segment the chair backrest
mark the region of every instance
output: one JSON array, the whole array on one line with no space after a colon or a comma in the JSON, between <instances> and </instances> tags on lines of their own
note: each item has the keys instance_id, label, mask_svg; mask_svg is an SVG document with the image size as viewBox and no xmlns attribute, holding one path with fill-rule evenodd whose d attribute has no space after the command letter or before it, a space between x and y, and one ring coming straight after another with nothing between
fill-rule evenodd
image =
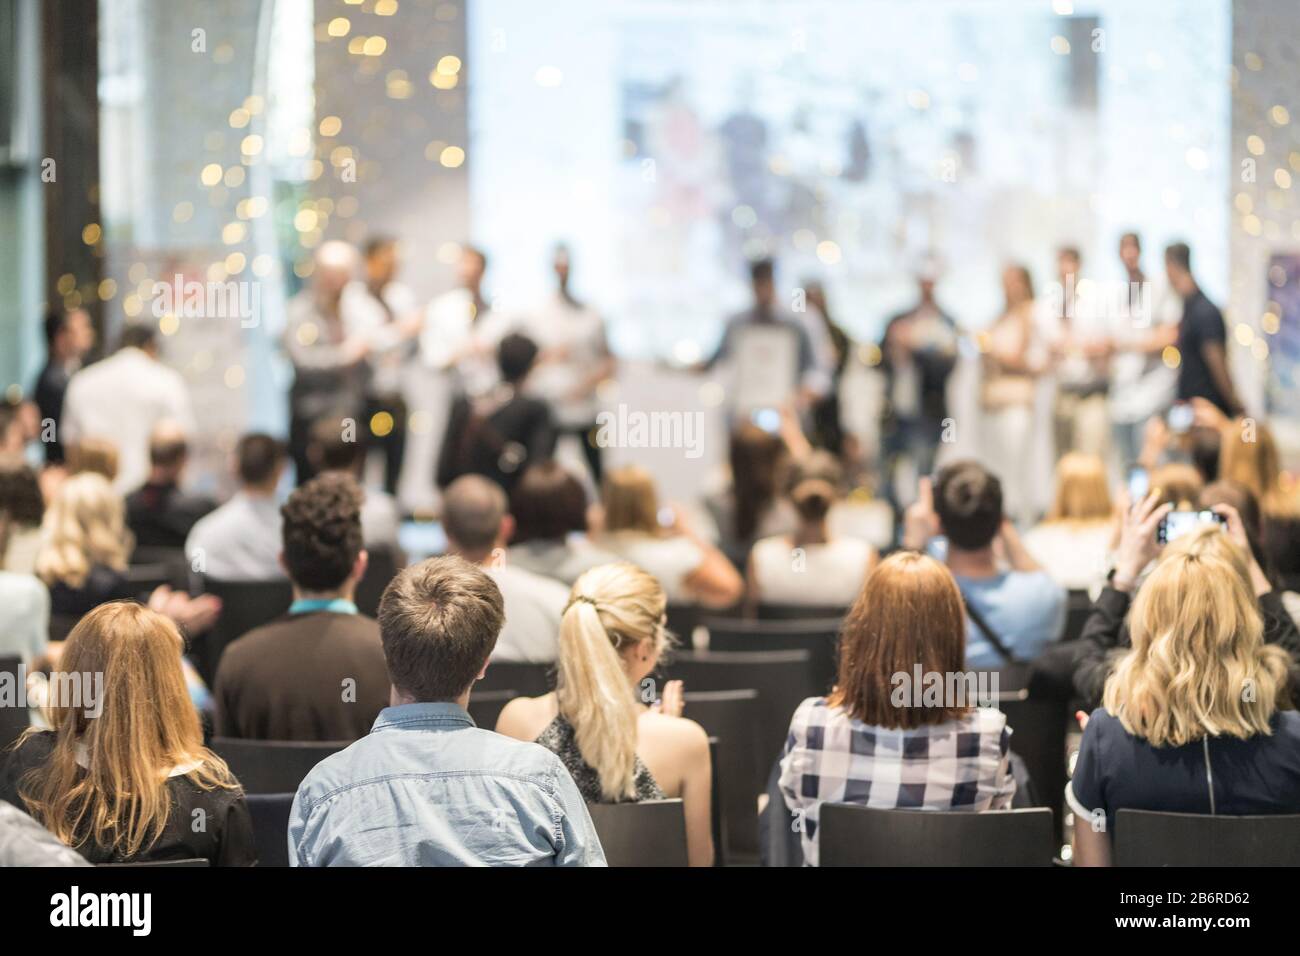
<instances>
[{"instance_id":1,"label":"chair backrest","mask_svg":"<svg viewBox=\"0 0 1300 956\"><path fill-rule=\"evenodd\" d=\"M758 854L756 799L762 785L759 775L759 693L752 689L722 691L686 691L684 716L697 722L718 745L713 764L713 776L721 791L721 809L727 856L731 861L755 859Z\"/></svg>"},{"instance_id":2,"label":"chair backrest","mask_svg":"<svg viewBox=\"0 0 1300 956\"><path fill-rule=\"evenodd\" d=\"M156 588L165 584L175 587L179 581L183 581L185 576L177 574L175 568L163 563L136 563L130 565L124 573L133 595L138 599L145 601Z\"/></svg>"},{"instance_id":3,"label":"chair backrest","mask_svg":"<svg viewBox=\"0 0 1300 956\"><path fill-rule=\"evenodd\" d=\"M612 804L589 804L588 809L610 867L685 867L688 863L684 809L682 799Z\"/></svg>"},{"instance_id":4,"label":"chair backrest","mask_svg":"<svg viewBox=\"0 0 1300 956\"><path fill-rule=\"evenodd\" d=\"M512 689L479 691L476 686L471 692L468 708L468 713L478 727L487 730L494 730L501 712L510 701L522 695Z\"/></svg>"},{"instance_id":5,"label":"chair backrest","mask_svg":"<svg viewBox=\"0 0 1300 956\"><path fill-rule=\"evenodd\" d=\"M218 621L208 633L197 638L193 649L200 674L211 687L222 652L227 645L246 633L286 613L292 601L292 586L287 579L260 581L224 581L205 576L202 580L202 590L221 599L222 609Z\"/></svg>"},{"instance_id":6,"label":"chair backrest","mask_svg":"<svg viewBox=\"0 0 1300 956\"><path fill-rule=\"evenodd\" d=\"M727 821L723 812L725 804L725 780L718 772L720 753L723 749L718 737L709 736L708 742L710 757L711 779L710 828L713 846L715 867L722 867L727 865L729 858L727 850L728 840L726 829Z\"/></svg>"},{"instance_id":7,"label":"chair backrest","mask_svg":"<svg viewBox=\"0 0 1300 956\"><path fill-rule=\"evenodd\" d=\"M541 664L517 662L500 662L494 661L489 663L485 677L474 684L470 697L488 691L513 690L520 696L536 697L544 695L555 689L555 668L553 664Z\"/></svg>"},{"instance_id":8,"label":"chair backrest","mask_svg":"<svg viewBox=\"0 0 1300 956\"><path fill-rule=\"evenodd\" d=\"M253 828L259 867L289 867L288 839L287 834L292 805L295 792L286 793L248 794L246 798Z\"/></svg>"},{"instance_id":9,"label":"chair backrest","mask_svg":"<svg viewBox=\"0 0 1300 956\"><path fill-rule=\"evenodd\" d=\"M1114 839L1114 861L1116 866L1225 866L1229 867L1300 866L1300 815L1217 816L1121 809L1116 816Z\"/></svg>"},{"instance_id":10,"label":"chair backrest","mask_svg":"<svg viewBox=\"0 0 1300 956\"><path fill-rule=\"evenodd\" d=\"M97 868L128 868L189 867L205 868L210 866L208 859L198 858L188 859L132 862L128 863L107 863L97 864Z\"/></svg>"},{"instance_id":11,"label":"chair backrest","mask_svg":"<svg viewBox=\"0 0 1300 956\"><path fill-rule=\"evenodd\" d=\"M766 788L767 801L760 817L761 866L774 868L801 867L804 861L801 839L801 824L787 806L779 785L780 771L780 761L773 763L768 776Z\"/></svg>"},{"instance_id":12,"label":"chair backrest","mask_svg":"<svg viewBox=\"0 0 1300 956\"><path fill-rule=\"evenodd\" d=\"M29 713L25 701L25 694L18 693L23 684L24 672L21 658L16 656L2 656L0 660L0 682L9 684L15 697L13 701L8 700L0 701L0 761L9 748L29 725Z\"/></svg>"},{"instance_id":13,"label":"chair backrest","mask_svg":"<svg viewBox=\"0 0 1300 956\"><path fill-rule=\"evenodd\" d=\"M1053 853L1052 813L1044 808L977 812L877 809L856 805L827 803L820 806L817 835L820 866L914 867L919 866L1052 866Z\"/></svg>"},{"instance_id":14,"label":"chair backrest","mask_svg":"<svg viewBox=\"0 0 1300 956\"><path fill-rule=\"evenodd\" d=\"M1078 639L1081 635L1083 628L1092 609L1092 601L1087 591L1081 590L1069 590L1067 597L1067 615L1063 633L1061 637L1062 642Z\"/></svg>"},{"instance_id":15,"label":"chair backrest","mask_svg":"<svg viewBox=\"0 0 1300 956\"><path fill-rule=\"evenodd\" d=\"M385 589L401 568L398 556L389 547L377 547L368 551L368 563L366 571L356 587L354 599L360 613L370 617L377 617L379 603Z\"/></svg>"},{"instance_id":16,"label":"chair backrest","mask_svg":"<svg viewBox=\"0 0 1300 956\"><path fill-rule=\"evenodd\" d=\"M687 692L700 691L755 690L758 694L758 725L759 740L758 767L770 766L783 749L793 712L803 700L822 693L812 672L811 653L807 650L774 650L739 652L678 652L660 667L660 675L666 679L681 679Z\"/></svg>"},{"instance_id":17,"label":"chair backrest","mask_svg":"<svg viewBox=\"0 0 1300 956\"><path fill-rule=\"evenodd\" d=\"M1033 697L1024 689L999 692L997 705L1006 717L1007 726L1011 728L1010 749L1023 760L1038 796L1054 814L1057 821L1063 820L1064 804L1064 791L1067 781L1067 708L1060 699Z\"/></svg>"},{"instance_id":18,"label":"chair backrest","mask_svg":"<svg viewBox=\"0 0 1300 956\"><path fill-rule=\"evenodd\" d=\"M811 666L819 694L827 692L834 683L838 666L838 646L841 618L782 620L752 620L710 617L703 620L709 634L709 651L725 652L781 650L807 650L811 657Z\"/></svg>"},{"instance_id":19,"label":"chair backrest","mask_svg":"<svg viewBox=\"0 0 1300 956\"><path fill-rule=\"evenodd\" d=\"M307 742L289 741L262 741L215 737L210 744L211 749L227 763L232 773L248 794L265 794L294 793L307 774L320 761L350 745L351 741Z\"/></svg>"},{"instance_id":20,"label":"chair backrest","mask_svg":"<svg viewBox=\"0 0 1300 956\"><path fill-rule=\"evenodd\" d=\"M842 620L847 614L850 608L841 606L760 603L756 615L758 620L767 621Z\"/></svg>"}]
</instances>

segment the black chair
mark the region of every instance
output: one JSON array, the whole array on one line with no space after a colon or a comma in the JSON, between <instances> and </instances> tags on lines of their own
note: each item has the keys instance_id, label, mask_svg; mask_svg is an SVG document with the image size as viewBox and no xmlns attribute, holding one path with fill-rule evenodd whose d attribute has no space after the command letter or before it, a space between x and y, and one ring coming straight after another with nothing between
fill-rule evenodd
<instances>
[{"instance_id":1,"label":"black chair","mask_svg":"<svg viewBox=\"0 0 1300 956\"><path fill-rule=\"evenodd\" d=\"M294 793L309 771L322 760L350 745L352 741L309 742L248 740L216 737L211 741L210 748L227 763L232 773L248 794L271 794Z\"/></svg>"},{"instance_id":2,"label":"black chair","mask_svg":"<svg viewBox=\"0 0 1300 956\"><path fill-rule=\"evenodd\" d=\"M612 804L589 804L588 808L609 867L684 867L688 865L685 817L682 799Z\"/></svg>"},{"instance_id":3,"label":"black chair","mask_svg":"<svg viewBox=\"0 0 1300 956\"><path fill-rule=\"evenodd\" d=\"M291 809L295 792L286 793L248 794L246 798L252 823L259 867L289 867L288 839L287 834Z\"/></svg>"},{"instance_id":4,"label":"black chair","mask_svg":"<svg viewBox=\"0 0 1300 956\"><path fill-rule=\"evenodd\" d=\"M1114 862L1116 866L1170 866L1221 867L1300 866L1300 815L1244 816L1216 816L1120 809L1114 825Z\"/></svg>"},{"instance_id":5,"label":"black chair","mask_svg":"<svg viewBox=\"0 0 1300 956\"><path fill-rule=\"evenodd\" d=\"M811 654L813 672L819 694L827 692L834 683L838 666L837 653L841 618L829 618L773 621L718 618L711 617L702 620L709 633L709 650L721 652L787 650L806 650Z\"/></svg>"},{"instance_id":6,"label":"black chair","mask_svg":"<svg viewBox=\"0 0 1300 956\"><path fill-rule=\"evenodd\" d=\"M780 766L779 761L772 765L766 787L767 801L759 820L761 851L761 866L774 868L801 867L804 861L801 839L802 821L788 809L779 786Z\"/></svg>"},{"instance_id":7,"label":"black chair","mask_svg":"<svg viewBox=\"0 0 1300 956\"><path fill-rule=\"evenodd\" d=\"M820 807L817 833L819 866L917 867L922 866L1051 866L1053 855L1053 819L1047 808L974 812L877 809L857 805L825 803Z\"/></svg>"},{"instance_id":8,"label":"black chair","mask_svg":"<svg viewBox=\"0 0 1300 956\"><path fill-rule=\"evenodd\" d=\"M719 742L713 765L713 777L721 786L721 811L726 853L729 860L745 859L751 861L757 857L759 849L757 827L757 796L762 785L759 772L758 692L751 689L722 691L686 691L684 716L699 723L708 735Z\"/></svg>"},{"instance_id":9,"label":"black chair","mask_svg":"<svg viewBox=\"0 0 1300 956\"><path fill-rule=\"evenodd\" d=\"M494 730L501 712L510 701L521 695L513 689L480 691L476 685L471 692L468 708L468 713L478 727L487 730Z\"/></svg>"},{"instance_id":10,"label":"black chair","mask_svg":"<svg viewBox=\"0 0 1300 956\"><path fill-rule=\"evenodd\" d=\"M1051 809L1057 821L1063 821L1064 803L1064 789L1068 780L1066 747L1067 731L1066 707L1059 699L1033 697L1026 689L1010 691L999 691L996 705L1004 714L1011 730L1010 749L1022 759L1042 805Z\"/></svg>"},{"instance_id":11,"label":"black chair","mask_svg":"<svg viewBox=\"0 0 1300 956\"><path fill-rule=\"evenodd\" d=\"M759 603L756 616L758 620L770 621L807 620L842 620L848 613L849 607L825 605L804 605Z\"/></svg>"},{"instance_id":12,"label":"black chair","mask_svg":"<svg viewBox=\"0 0 1300 956\"><path fill-rule=\"evenodd\" d=\"M1087 591L1081 590L1069 590L1067 597L1067 612L1064 630L1061 638L1062 642L1075 640L1082 635L1083 628L1091 612L1093 603Z\"/></svg>"},{"instance_id":13,"label":"black chair","mask_svg":"<svg viewBox=\"0 0 1300 956\"><path fill-rule=\"evenodd\" d=\"M50 642L58 642L66 640L69 635L80 619L80 615L55 614L51 613L48 632Z\"/></svg>"},{"instance_id":14,"label":"black chair","mask_svg":"<svg viewBox=\"0 0 1300 956\"><path fill-rule=\"evenodd\" d=\"M720 758L719 754L722 749L719 739L710 735L708 739L711 773L710 829L713 846L715 867L726 867L729 856L727 852L728 840L726 829L726 820L723 813L725 802L725 780L718 772Z\"/></svg>"},{"instance_id":15,"label":"black chair","mask_svg":"<svg viewBox=\"0 0 1300 956\"><path fill-rule=\"evenodd\" d=\"M370 617L376 617L380 600L385 589L401 568L398 555L393 552L391 548L378 547L368 551L368 563L366 572L358 583L355 593L354 600L360 613Z\"/></svg>"},{"instance_id":16,"label":"black chair","mask_svg":"<svg viewBox=\"0 0 1300 956\"><path fill-rule=\"evenodd\" d=\"M757 727L759 736L758 767L766 767L779 757L788 734L791 716L801 702L822 692L813 674L810 651L805 650L767 650L746 652L678 652L660 666L660 676L666 680L681 679L687 691L755 690L758 694L758 716Z\"/></svg>"},{"instance_id":17,"label":"black chair","mask_svg":"<svg viewBox=\"0 0 1300 956\"><path fill-rule=\"evenodd\" d=\"M174 569L168 565L159 563L133 564L126 569L125 576L134 596L143 602L147 602L148 598L157 587L165 584L173 587L177 587L177 580L181 581L183 586L184 577L178 577Z\"/></svg>"},{"instance_id":18,"label":"black chair","mask_svg":"<svg viewBox=\"0 0 1300 956\"><path fill-rule=\"evenodd\" d=\"M8 749L28 727L30 723L28 709L25 705L25 694L20 693L25 673L21 658L16 656L5 656L0 659L0 683L9 683L17 697L14 703L0 706L0 760ZM18 701L23 701L24 705L19 705Z\"/></svg>"},{"instance_id":19,"label":"black chair","mask_svg":"<svg viewBox=\"0 0 1300 956\"><path fill-rule=\"evenodd\" d=\"M471 698L488 691L514 690L517 696L535 697L544 695L555 689L555 665L517 662L490 662L484 678L473 685Z\"/></svg>"},{"instance_id":20,"label":"black chair","mask_svg":"<svg viewBox=\"0 0 1300 956\"><path fill-rule=\"evenodd\" d=\"M196 638L192 650L200 675L208 685L212 686L220 658L226 646L246 633L286 613L292 601L292 586L287 579L263 581L224 581L205 576L201 585L203 592L216 596L222 601L221 614L213 628L208 632Z\"/></svg>"},{"instance_id":21,"label":"black chair","mask_svg":"<svg viewBox=\"0 0 1300 956\"><path fill-rule=\"evenodd\" d=\"M97 864L97 868L159 868L163 867L206 868L210 866L208 859L196 858L192 859L132 862L128 863L109 863Z\"/></svg>"}]
</instances>

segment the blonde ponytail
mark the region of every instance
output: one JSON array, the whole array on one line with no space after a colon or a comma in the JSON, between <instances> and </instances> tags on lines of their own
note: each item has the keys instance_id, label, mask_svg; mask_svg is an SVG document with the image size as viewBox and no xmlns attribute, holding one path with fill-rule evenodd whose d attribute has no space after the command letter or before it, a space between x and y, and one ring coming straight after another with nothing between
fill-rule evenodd
<instances>
[{"instance_id":1,"label":"blonde ponytail","mask_svg":"<svg viewBox=\"0 0 1300 956\"><path fill-rule=\"evenodd\" d=\"M619 563L596 567L580 577L573 588L560 624L557 692L558 712L574 728L576 744L583 760L597 772L603 800L615 801L635 797L635 770L639 708L621 656L629 646L651 638L660 650L665 640L662 627L666 602L662 589L653 577L631 564Z\"/></svg>"}]
</instances>

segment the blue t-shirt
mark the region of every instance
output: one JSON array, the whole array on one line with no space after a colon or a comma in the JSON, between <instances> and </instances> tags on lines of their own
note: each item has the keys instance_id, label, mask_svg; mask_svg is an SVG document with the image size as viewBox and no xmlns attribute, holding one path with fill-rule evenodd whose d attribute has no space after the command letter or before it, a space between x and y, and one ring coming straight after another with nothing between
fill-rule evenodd
<instances>
[{"instance_id":1,"label":"blue t-shirt","mask_svg":"<svg viewBox=\"0 0 1300 956\"><path fill-rule=\"evenodd\" d=\"M1047 645L1059 639L1065 624L1067 593L1046 572L1010 571L992 577L975 579L956 575L957 583L967 602L980 615L1004 646L1009 649L1017 661L1030 661L1037 657ZM966 664L973 669L1001 667L1007 663L972 619L967 621Z\"/></svg>"},{"instance_id":2,"label":"blue t-shirt","mask_svg":"<svg viewBox=\"0 0 1300 956\"><path fill-rule=\"evenodd\" d=\"M1211 814L1209 780L1213 780L1214 812L1220 815L1258 815L1300 813L1300 712L1277 711L1270 722L1272 735L1259 734L1246 739L1226 736L1212 737L1177 747L1157 747L1127 732L1118 719L1103 709L1094 710L1086 727L1067 796L1075 815L1086 820L1094 811L1104 810L1108 834L1114 834L1115 816L1119 809L1201 814ZM1210 772L1207 776L1206 757L1208 748Z\"/></svg>"}]
</instances>

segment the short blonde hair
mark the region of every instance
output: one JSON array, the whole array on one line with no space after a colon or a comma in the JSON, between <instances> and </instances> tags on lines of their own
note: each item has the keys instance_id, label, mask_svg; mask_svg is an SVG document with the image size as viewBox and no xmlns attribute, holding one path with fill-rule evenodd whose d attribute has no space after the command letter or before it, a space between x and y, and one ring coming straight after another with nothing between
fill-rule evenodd
<instances>
[{"instance_id":1,"label":"short blonde hair","mask_svg":"<svg viewBox=\"0 0 1300 956\"><path fill-rule=\"evenodd\" d=\"M92 567L101 564L122 572L126 569L133 542L130 532L126 529L124 501L113 489L105 477L97 472L81 472L63 480L45 513L42 524L42 542L37 555L35 572L47 585L61 581L74 588L82 587Z\"/></svg>"},{"instance_id":2,"label":"short blonde hair","mask_svg":"<svg viewBox=\"0 0 1300 956\"><path fill-rule=\"evenodd\" d=\"M1271 733L1270 720L1276 710L1290 707L1286 651L1263 642L1263 620L1252 588L1246 555L1218 527L1208 525L1170 545L1139 590L1128 618L1132 649L1121 658L1105 685L1103 704L1129 732L1156 746L1180 746L1210 735L1244 738Z\"/></svg>"},{"instance_id":3,"label":"short blonde hair","mask_svg":"<svg viewBox=\"0 0 1300 956\"><path fill-rule=\"evenodd\" d=\"M1104 463L1100 457L1079 452L1069 452L1061 458L1055 469L1055 495L1048 517L1049 521L1093 522L1109 519L1112 515L1112 504Z\"/></svg>"},{"instance_id":4,"label":"short blonde hair","mask_svg":"<svg viewBox=\"0 0 1300 956\"><path fill-rule=\"evenodd\" d=\"M610 472L605 481L603 499L605 515L605 530L610 532L629 531L654 532L658 530L658 498L653 478L646 469L636 466L627 466Z\"/></svg>"}]
</instances>

